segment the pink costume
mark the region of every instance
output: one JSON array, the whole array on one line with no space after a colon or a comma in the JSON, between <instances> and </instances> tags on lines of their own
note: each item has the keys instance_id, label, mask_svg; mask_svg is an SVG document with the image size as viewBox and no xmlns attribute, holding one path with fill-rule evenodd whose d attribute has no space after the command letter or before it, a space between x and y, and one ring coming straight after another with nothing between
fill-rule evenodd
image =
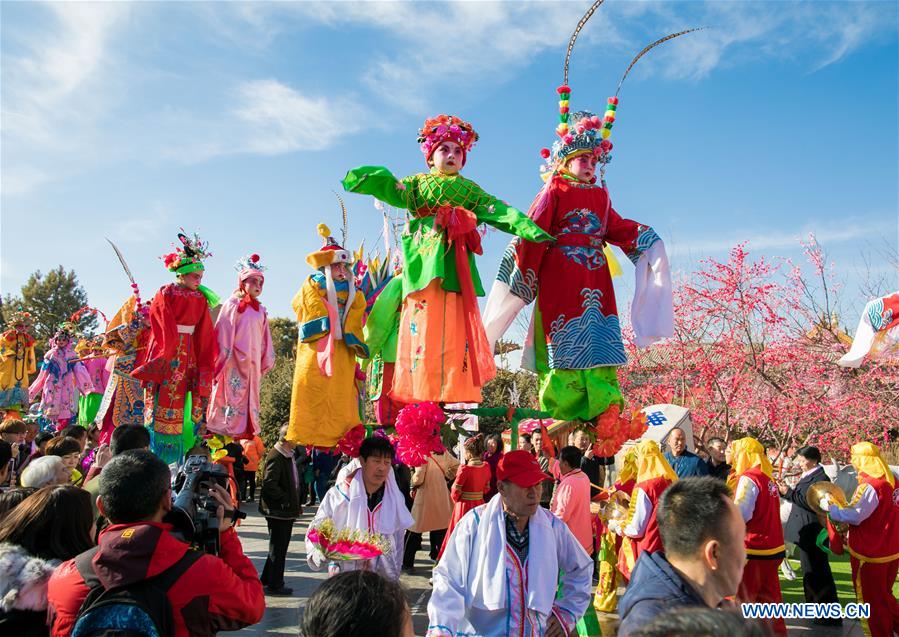
<instances>
[{"instance_id":1,"label":"pink costume","mask_svg":"<svg viewBox=\"0 0 899 637\"><path fill-rule=\"evenodd\" d=\"M108 357L100 357L98 358L92 358L84 362L84 366L88 373L94 388L94 392L101 393L105 388L109 379L110 373L107 369Z\"/></svg>"},{"instance_id":2,"label":"pink costume","mask_svg":"<svg viewBox=\"0 0 899 637\"><path fill-rule=\"evenodd\" d=\"M29 397L32 402L41 394L39 413L45 424L53 424L58 429L70 423L77 415L79 393L86 395L94 391L90 376L82 362L76 362L78 357L74 349L73 334L75 326L67 323L50 341L50 349L45 355L39 374L29 389Z\"/></svg>"},{"instance_id":3,"label":"pink costume","mask_svg":"<svg viewBox=\"0 0 899 637\"><path fill-rule=\"evenodd\" d=\"M251 439L260 432L259 415L259 398L261 377L274 367L275 357L265 308L247 294L240 296L235 292L223 305L215 325L219 351L215 366L214 386L211 394L207 416L207 428L209 432L226 435L240 439ZM258 255L251 255L239 261L236 267L239 271L239 282L242 290L246 279L251 276L263 277L263 267L258 265Z\"/></svg>"}]
</instances>

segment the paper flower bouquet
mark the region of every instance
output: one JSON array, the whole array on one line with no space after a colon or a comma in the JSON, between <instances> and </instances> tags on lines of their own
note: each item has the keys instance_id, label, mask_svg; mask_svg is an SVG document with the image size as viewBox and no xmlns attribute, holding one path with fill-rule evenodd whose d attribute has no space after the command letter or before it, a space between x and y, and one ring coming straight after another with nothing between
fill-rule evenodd
<instances>
[{"instance_id":1,"label":"paper flower bouquet","mask_svg":"<svg viewBox=\"0 0 899 637\"><path fill-rule=\"evenodd\" d=\"M312 527L307 531L306 538L313 543L327 560L342 561L372 559L389 552L389 545L386 538L380 534L367 532L359 529L341 528L336 528L332 519L327 518L316 526Z\"/></svg>"}]
</instances>

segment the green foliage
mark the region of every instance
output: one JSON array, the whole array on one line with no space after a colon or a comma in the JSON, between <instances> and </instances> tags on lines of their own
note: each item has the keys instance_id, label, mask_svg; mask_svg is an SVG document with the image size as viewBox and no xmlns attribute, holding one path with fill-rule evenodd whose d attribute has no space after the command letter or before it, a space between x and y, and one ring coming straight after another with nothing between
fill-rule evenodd
<instances>
[{"instance_id":1,"label":"green foliage","mask_svg":"<svg viewBox=\"0 0 899 637\"><path fill-rule=\"evenodd\" d=\"M510 392L514 387L520 394L517 407L535 409L539 407L538 400L537 377L534 373L521 369L515 371L499 368L496 377L485 385L482 390L483 401L479 407L497 408L510 406ZM495 433L501 433L508 425L502 417L479 417L479 423L480 431L486 434Z\"/></svg>"},{"instance_id":2,"label":"green foliage","mask_svg":"<svg viewBox=\"0 0 899 637\"><path fill-rule=\"evenodd\" d=\"M87 294L78 282L75 271L66 271L62 265L44 275L39 270L32 273L21 289L20 296L7 295L3 302L4 318L8 318L9 314L21 308L32 313L35 322L33 334L37 341L37 350L46 351L48 338L52 337L61 322L68 320L70 316L88 303ZM87 334L93 334L98 326L96 317L88 314L79 323L80 329Z\"/></svg>"},{"instance_id":3,"label":"green foliage","mask_svg":"<svg viewBox=\"0 0 899 637\"><path fill-rule=\"evenodd\" d=\"M275 366L262 380L260 390L260 419L261 437L269 450L277 441L279 428L288 422L290 413L292 384L294 369L294 356L277 356Z\"/></svg>"},{"instance_id":4,"label":"green foliage","mask_svg":"<svg viewBox=\"0 0 899 637\"><path fill-rule=\"evenodd\" d=\"M273 347L278 358L294 358L298 334L298 329L296 320L288 318L269 318L269 324L272 336Z\"/></svg>"}]
</instances>

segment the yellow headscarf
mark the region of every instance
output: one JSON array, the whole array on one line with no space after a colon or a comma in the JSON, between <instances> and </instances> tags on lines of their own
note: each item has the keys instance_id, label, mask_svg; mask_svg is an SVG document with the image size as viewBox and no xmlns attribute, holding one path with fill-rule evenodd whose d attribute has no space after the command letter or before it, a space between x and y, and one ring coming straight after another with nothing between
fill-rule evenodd
<instances>
[{"instance_id":1,"label":"yellow headscarf","mask_svg":"<svg viewBox=\"0 0 899 637\"><path fill-rule=\"evenodd\" d=\"M673 481L677 479L677 475L662 454L658 443L653 440L643 440L636 445L636 480L638 483L655 478L665 477Z\"/></svg>"},{"instance_id":2,"label":"yellow headscarf","mask_svg":"<svg viewBox=\"0 0 899 637\"><path fill-rule=\"evenodd\" d=\"M851 446L851 464L860 474L863 473L873 478L880 478L884 479L893 487L895 487L895 478L889 466L881 454L879 448L871 442L861 442Z\"/></svg>"},{"instance_id":3,"label":"yellow headscarf","mask_svg":"<svg viewBox=\"0 0 899 637\"><path fill-rule=\"evenodd\" d=\"M634 454L634 464L636 475L636 482L640 483L649 479L665 477L673 481L677 480L677 475L662 454L658 442L651 440L643 440L637 444L633 451L629 451L627 455ZM636 512L638 498L631 498L629 505L628 512L622 527L625 527L630 524ZM626 456L619 481L624 482L628 456Z\"/></svg>"},{"instance_id":4,"label":"yellow headscarf","mask_svg":"<svg viewBox=\"0 0 899 637\"><path fill-rule=\"evenodd\" d=\"M766 476L773 479L773 468L762 444L754 438L746 437L732 442L732 473L728 479L728 486L735 491L739 477L748 470L759 467Z\"/></svg>"},{"instance_id":5,"label":"yellow headscarf","mask_svg":"<svg viewBox=\"0 0 899 637\"><path fill-rule=\"evenodd\" d=\"M636 457L636 449L632 447L626 451L622 461L622 467L619 473L618 482L622 484L636 478L637 474Z\"/></svg>"}]
</instances>

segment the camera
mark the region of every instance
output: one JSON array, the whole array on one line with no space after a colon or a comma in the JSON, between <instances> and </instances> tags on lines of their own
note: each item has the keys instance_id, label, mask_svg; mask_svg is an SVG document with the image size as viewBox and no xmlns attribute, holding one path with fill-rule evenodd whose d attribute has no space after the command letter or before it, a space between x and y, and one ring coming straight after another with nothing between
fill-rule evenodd
<instances>
[{"instance_id":1,"label":"camera","mask_svg":"<svg viewBox=\"0 0 899 637\"><path fill-rule=\"evenodd\" d=\"M173 506L165 521L173 525L173 534L198 549L217 556L219 549L219 524L216 514L219 504L209 492L214 483L228 489L229 475L224 467L211 463L207 458L200 456L190 456L179 470L173 481ZM246 513L236 510L234 514L235 520L246 518Z\"/></svg>"}]
</instances>

